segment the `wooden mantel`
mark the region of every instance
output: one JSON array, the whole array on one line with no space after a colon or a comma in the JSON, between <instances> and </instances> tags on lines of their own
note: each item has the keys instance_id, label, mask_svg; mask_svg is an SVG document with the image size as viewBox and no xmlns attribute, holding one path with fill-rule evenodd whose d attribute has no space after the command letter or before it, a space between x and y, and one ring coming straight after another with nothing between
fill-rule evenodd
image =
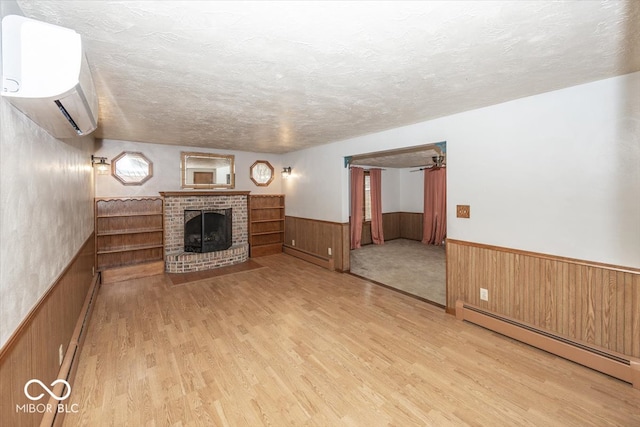
<instances>
[{"instance_id":1,"label":"wooden mantel","mask_svg":"<svg viewBox=\"0 0 640 427\"><path fill-rule=\"evenodd\" d=\"M212 191L200 190L198 191L171 191L159 192L160 195L164 197L179 197L202 196L222 196L249 195L251 191Z\"/></svg>"}]
</instances>

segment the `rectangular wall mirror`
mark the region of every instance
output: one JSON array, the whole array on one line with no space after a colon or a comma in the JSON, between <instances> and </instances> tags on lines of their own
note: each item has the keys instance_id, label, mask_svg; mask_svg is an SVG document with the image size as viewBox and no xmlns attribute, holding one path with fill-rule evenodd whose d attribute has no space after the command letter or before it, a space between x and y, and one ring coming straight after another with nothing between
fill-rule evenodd
<instances>
[{"instance_id":1,"label":"rectangular wall mirror","mask_svg":"<svg viewBox=\"0 0 640 427\"><path fill-rule=\"evenodd\" d=\"M206 189L212 189L216 188L231 189L235 188L234 155L225 155L208 153L188 152L181 152L181 188Z\"/></svg>"}]
</instances>

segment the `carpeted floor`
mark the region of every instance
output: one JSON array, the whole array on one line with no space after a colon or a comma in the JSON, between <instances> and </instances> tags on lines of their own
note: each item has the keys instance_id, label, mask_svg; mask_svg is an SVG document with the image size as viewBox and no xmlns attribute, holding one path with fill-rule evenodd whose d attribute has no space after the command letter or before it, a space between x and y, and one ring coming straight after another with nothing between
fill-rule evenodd
<instances>
[{"instance_id":1,"label":"carpeted floor","mask_svg":"<svg viewBox=\"0 0 640 427\"><path fill-rule=\"evenodd\" d=\"M417 296L444 306L446 304L445 295L446 282L445 275L445 248L441 246L426 245L417 241L402 239L396 239L386 242L382 245L367 245L350 252L350 269L352 273Z\"/></svg>"}]
</instances>

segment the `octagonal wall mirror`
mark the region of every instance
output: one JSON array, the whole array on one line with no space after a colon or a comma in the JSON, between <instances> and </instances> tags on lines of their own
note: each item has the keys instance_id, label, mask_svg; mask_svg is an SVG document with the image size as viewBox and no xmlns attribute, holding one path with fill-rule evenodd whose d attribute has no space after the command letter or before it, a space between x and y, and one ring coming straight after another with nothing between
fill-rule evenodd
<instances>
[{"instance_id":1,"label":"octagonal wall mirror","mask_svg":"<svg viewBox=\"0 0 640 427\"><path fill-rule=\"evenodd\" d=\"M181 184L182 188L204 189L212 189L216 188L231 189L235 188L234 155L225 155L209 153L187 152L181 152Z\"/></svg>"},{"instance_id":2,"label":"octagonal wall mirror","mask_svg":"<svg viewBox=\"0 0 640 427\"><path fill-rule=\"evenodd\" d=\"M153 176L153 164L142 152L130 152L124 151L112 160L111 167L112 176L122 183L124 185L141 185Z\"/></svg>"},{"instance_id":3,"label":"octagonal wall mirror","mask_svg":"<svg viewBox=\"0 0 640 427\"><path fill-rule=\"evenodd\" d=\"M250 168L250 178L256 186L267 186L273 181L274 177L274 169L272 165L267 161L263 160L257 160Z\"/></svg>"}]
</instances>

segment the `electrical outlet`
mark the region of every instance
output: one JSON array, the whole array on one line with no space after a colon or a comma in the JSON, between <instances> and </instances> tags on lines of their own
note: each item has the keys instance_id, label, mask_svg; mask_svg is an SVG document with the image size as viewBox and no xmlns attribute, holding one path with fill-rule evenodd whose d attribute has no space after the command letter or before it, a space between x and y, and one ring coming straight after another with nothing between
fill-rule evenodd
<instances>
[{"instance_id":1,"label":"electrical outlet","mask_svg":"<svg viewBox=\"0 0 640 427\"><path fill-rule=\"evenodd\" d=\"M480 288L480 299L484 301L488 301L489 299L488 290L484 288Z\"/></svg>"},{"instance_id":2,"label":"electrical outlet","mask_svg":"<svg viewBox=\"0 0 640 427\"><path fill-rule=\"evenodd\" d=\"M470 206L468 205L457 205L456 208L456 216L459 218L470 218Z\"/></svg>"},{"instance_id":3,"label":"electrical outlet","mask_svg":"<svg viewBox=\"0 0 640 427\"><path fill-rule=\"evenodd\" d=\"M332 254L332 249L330 248L328 248L328 255L331 256Z\"/></svg>"},{"instance_id":4,"label":"electrical outlet","mask_svg":"<svg viewBox=\"0 0 640 427\"><path fill-rule=\"evenodd\" d=\"M293 238L292 242L292 246L295 246L295 241Z\"/></svg>"},{"instance_id":5,"label":"electrical outlet","mask_svg":"<svg viewBox=\"0 0 640 427\"><path fill-rule=\"evenodd\" d=\"M59 349L59 365L62 365L63 360L64 356L64 349L63 344L60 344Z\"/></svg>"}]
</instances>

